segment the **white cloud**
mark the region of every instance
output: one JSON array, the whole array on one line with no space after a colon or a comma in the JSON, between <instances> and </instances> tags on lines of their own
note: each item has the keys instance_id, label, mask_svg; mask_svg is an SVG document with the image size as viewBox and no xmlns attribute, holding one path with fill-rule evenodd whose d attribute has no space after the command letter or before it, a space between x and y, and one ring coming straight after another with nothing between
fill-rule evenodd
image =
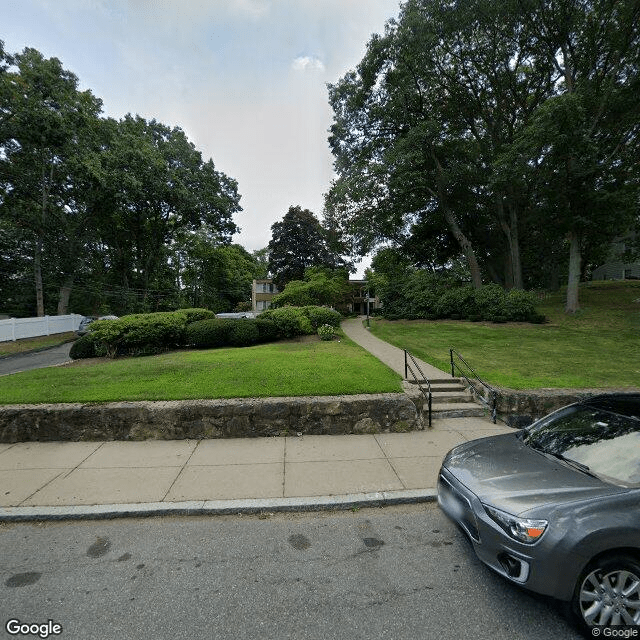
<instances>
[{"instance_id":1,"label":"white cloud","mask_svg":"<svg viewBox=\"0 0 640 640\"><path fill-rule=\"evenodd\" d=\"M314 57L308 56L298 56L292 63L292 68L297 71L305 71L308 69L314 69L324 71L325 67L323 63L320 59Z\"/></svg>"}]
</instances>

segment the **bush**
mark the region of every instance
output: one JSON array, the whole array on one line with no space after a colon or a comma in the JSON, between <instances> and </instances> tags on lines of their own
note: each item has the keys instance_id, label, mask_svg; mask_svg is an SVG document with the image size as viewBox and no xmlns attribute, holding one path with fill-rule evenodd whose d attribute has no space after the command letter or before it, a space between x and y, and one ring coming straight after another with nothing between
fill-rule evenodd
<instances>
[{"instance_id":1,"label":"bush","mask_svg":"<svg viewBox=\"0 0 640 640\"><path fill-rule=\"evenodd\" d=\"M186 326L185 337L186 344L199 348L209 348L225 346L229 344L231 330L235 323L240 321L229 319L221 319L213 318L194 322Z\"/></svg>"},{"instance_id":2,"label":"bush","mask_svg":"<svg viewBox=\"0 0 640 640\"><path fill-rule=\"evenodd\" d=\"M479 314L483 319L498 322L505 322L508 318L506 306L506 292L499 284L487 284L474 291L474 295Z\"/></svg>"},{"instance_id":3,"label":"bush","mask_svg":"<svg viewBox=\"0 0 640 640\"><path fill-rule=\"evenodd\" d=\"M333 326L328 324L324 324L317 329L317 332L321 340L326 341L330 341L334 338L335 330Z\"/></svg>"},{"instance_id":4,"label":"bush","mask_svg":"<svg viewBox=\"0 0 640 640\"><path fill-rule=\"evenodd\" d=\"M258 342L270 342L278 339L278 332L277 325L271 319L259 317L253 321L258 331Z\"/></svg>"},{"instance_id":5,"label":"bush","mask_svg":"<svg viewBox=\"0 0 640 640\"><path fill-rule=\"evenodd\" d=\"M187 323L191 323L202 320L214 318L216 313L207 309L201 308L189 308L187 309L181 309L177 312L186 316Z\"/></svg>"},{"instance_id":6,"label":"bush","mask_svg":"<svg viewBox=\"0 0 640 640\"><path fill-rule=\"evenodd\" d=\"M533 321L537 314L535 308L536 298L533 293L516 289L512 289L506 296L505 305L508 318L513 321Z\"/></svg>"},{"instance_id":7,"label":"bush","mask_svg":"<svg viewBox=\"0 0 640 640\"><path fill-rule=\"evenodd\" d=\"M465 319L470 318L474 318L479 315L479 310L476 302L474 289L470 286L463 286L450 289L445 292L438 300L435 305L435 313L437 317L442 318Z\"/></svg>"},{"instance_id":8,"label":"bush","mask_svg":"<svg viewBox=\"0 0 640 640\"><path fill-rule=\"evenodd\" d=\"M312 306L307 306L302 308L304 313L309 319L314 330L316 330L323 325L329 325L336 328L339 327L342 317L339 312L326 307Z\"/></svg>"},{"instance_id":9,"label":"bush","mask_svg":"<svg viewBox=\"0 0 640 640\"><path fill-rule=\"evenodd\" d=\"M301 307L283 307L275 309L271 308L261 313L259 318L273 321L276 325L279 338L290 338L301 335L311 335L315 332L309 319Z\"/></svg>"},{"instance_id":10,"label":"bush","mask_svg":"<svg viewBox=\"0 0 640 640\"><path fill-rule=\"evenodd\" d=\"M145 355L163 351L184 345L186 316L179 312L160 312L158 313L129 315L116 320L100 320L92 323L90 333L102 347L109 358L118 355Z\"/></svg>"},{"instance_id":11,"label":"bush","mask_svg":"<svg viewBox=\"0 0 640 640\"><path fill-rule=\"evenodd\" d=\"M239 319L234 322L229 331L229 344L236 347L240 347L249 346L257 343L259 339L259 332L254 320L248 319Z\"/></svg>"},{"instance_id":12,"label":"bush","mask_svg":"<svg viewBox=\"0 0 640 640\"><path fill-rule=\"evenodd\" d=\"M97 357L104 355L105 351L96 340L95 335L91 333L87 333L73 342L70 351L70 357L73 359L80 359Z\"/></svg>"}]
</instances>

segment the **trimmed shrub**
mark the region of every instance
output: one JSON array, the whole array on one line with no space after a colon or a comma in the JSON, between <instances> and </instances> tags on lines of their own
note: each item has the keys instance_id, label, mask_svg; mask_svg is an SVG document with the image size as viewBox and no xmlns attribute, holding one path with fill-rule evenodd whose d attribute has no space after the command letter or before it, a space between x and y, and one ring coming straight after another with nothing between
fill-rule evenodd
<instances>
[{"instance_id":1,"label":"trimmed shrub","mask_svg":"<svg viewBox=\"0 0 640 640\"><path fill-rule=\"evenodd\" d=\"M238 321L230 319L221 319L214 318L197 321L187 325L185 332L185 340L186 344L199 348L209 348L225 346L229 344L229 338L232 327Z\"/></svg>"},{"instance_id":2,"label":"trimmed shrub","mask_svg":"<svg viewBox=\"0 0 640 640\"><path fill-rule=\"evenodd\" d=\"M97 341L94 334L89 332L76 340L73 343L70 350L70 357L73 359L80 359L97 357L104 355L105 351Z\"/></svg>"},{"instance_id":3,"label":"trimmed shrub","mask_svg":"<svg viewBox=\"0 0 640 640\"><path fill-rule=\"evenodd\" d=\"M304 313L309 319L312 327L315 331L316 330L323 325L328 325L334 327L339 328L342 317L339 312L326 307L312 306L307 306L302 308Z\"/></svg>"},{"instance_id":4,"label":"trimmed shrub","mask_svg":"<svg viewBox=\"0 0 640 640\"><path fill-rule=\"evenodd\" d=\"M215 317L215 313L210 310L202 308L190 308L186 309L181 309L176 312L185 315L188 323L192 323L201 320L210 319Z\"/></svg>"},{"instance_id":5,"label":"trimmed shrub","mask_svg":"<svg viewBox=\"0 0 640 640\"><path fill-rule=\"evenodd\" d=\"M508 314L506 306L506 293L500 285L496 284L487 284L474 291L474 295L478 310L479 315L484 319L496 322L504 322L508 320Z\"/></svg>"},{"instance_id":6,"label":"trimmed shrub","mask_svg":"<svg viewBox=\"0 0 640 640\"><path fill-rule=\"evenodd\" d=\"M322 341L332 341L335 333L335 330L333 326L328 324L325 324L320 326L317 330L319 336Z\"/></svg>"},{"instance_id":7,"label":"trimmed shrub","mask_svg":"<svg viewBox=\"0 0 640 640\"><path fill-rule=\"evenodd\" d=\"M278 332L277 325L271 319L259 317L253 321L258 331L258 342L270 342L278 339Z\"/></svg>"},{"instance_id":8,"label":"trimmed shrub","mask_svg":"<svg viewBox=\"0 0 640 640\"><path fill-rule=\"evenodd\" d=\"M464 319L469 318L474 318L479 315L478 306L476 302L474 289L470 286L448 289L438 300L435 305L435 314L440 318Z\"/></svg>"},{"instance_id":9,"label":"trimmed shrub","mask_svg":"<svg viewBox=\"0 0 640 640\"><path fill-rule=\"evenodd\" d=\"M260 318L270 320L274 322L277 328L279 338L290 338L301 335L311 335L315 332L309 319L301 307L284 307L280 308L271 308L261 313Z\"/></svg>"},{"instance_id":10,"label":"trimmed shrub","mask_svg":"<svg viewBox=\"0 0 640 640\"><path fill-rule=\"evenodd\" d=\"M259 332L254 320L248 319L239 319L234 321L229 331L229 344L236 347L240 347L249 346L257 343L259 339Z\"/></svg>"},{"instance_id":11,"label":"trimmed shrub","mask_svg":"<svg viewBox=\"0 0 640 640\"><path fill-rule=\"evenodd\" d=\"M532 321L537 314L535 308L536 298L533 293L517 289L513 289L506 294L505 306L509 320L516 321Z\"/></svg>"},{"instance_id":12,"label":"trimmed shrub","mask_svg":"<svg viewBox=\"0 0 640 640\"><path fill-rule=\"evenodd\" d=\"M100 320L92 323L90 333L102 347L109 358L118 355L145 355L157 353L184 345L186 321L186 316L178 312L159 312L148 314L136 314L122 317L116 320Z\"/></svg>"}]
</instances>

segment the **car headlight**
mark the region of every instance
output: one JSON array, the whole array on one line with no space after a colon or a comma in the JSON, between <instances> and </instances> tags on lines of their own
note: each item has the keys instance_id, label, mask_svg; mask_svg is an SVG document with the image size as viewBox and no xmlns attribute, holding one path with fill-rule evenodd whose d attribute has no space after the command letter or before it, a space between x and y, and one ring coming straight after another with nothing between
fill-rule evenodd
<instances>
[{"instance_id":1,"label":"car headlight","mask_svg":"<svg viewBox=\"0 0 640 640\"><path fill-rule=\"evenodd\" d=\"M536 520L521 518L502 511L487 505L483 505L484 509L491 518L505 530L505 532L515 539L526 544L534 544L542 537L548 525L547 520Z\"/></svg>"}]
</instances>

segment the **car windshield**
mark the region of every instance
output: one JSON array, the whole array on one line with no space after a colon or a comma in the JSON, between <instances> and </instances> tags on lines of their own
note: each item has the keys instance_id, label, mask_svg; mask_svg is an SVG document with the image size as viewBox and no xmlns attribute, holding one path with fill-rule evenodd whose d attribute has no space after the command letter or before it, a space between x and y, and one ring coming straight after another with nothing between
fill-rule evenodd
<instances>
[{"instance_id":1,"label":"car windshield","mask_svg":"<svg viewBox=\"0 0 640 640\"><path fill-rule=\"evenodd\" d=\"M572 406L551 415L533 425L523 433L523 443L535 449L559 457L585 465L595 474L619 484L627 485L640 485L640 419L611 412L588 406Z\"/></svg>"}]
</instances>

